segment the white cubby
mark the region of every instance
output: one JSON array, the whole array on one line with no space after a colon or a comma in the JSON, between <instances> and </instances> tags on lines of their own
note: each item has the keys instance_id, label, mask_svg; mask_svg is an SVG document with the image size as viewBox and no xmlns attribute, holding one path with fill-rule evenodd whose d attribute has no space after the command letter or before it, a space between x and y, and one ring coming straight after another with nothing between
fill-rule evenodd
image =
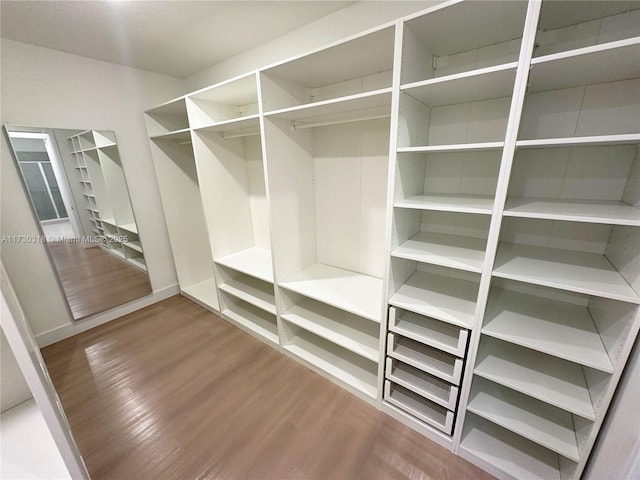
<instances>
[{"instance_id":1,"label":"white cubby","mask_svg":"<svg viewBox=\"0 0 640 480\"><path fill-rule=\"evenodd\" d=\"M218 266L216 277L218 280L218 289L230 295L242 300L271 314L276 315L275 297L273 284L271 283L233 270ZM222 309L224 310L225 306L223 301Z\"/></svg>"},{"instance_id":2,"label":"white cubby","mask_svg":"<svg viewBox=\"0 0 640 480\"><path fill-rule=\"evenodd\" d=\"M334 343L320 337L304 329L285 321L283 322L285 333L283 348L285 352L292 354L303 361L306 365L332 380L340 384L355 394L370 402L374 402L377 397L377 386L378 364L348 350Z\"/></svg>"},{"instance_id":3,"label":"white cubby","mask_svg":"<svg viewBox=\"0 0 640 480\"><path fill-rule=\"evenodd\" d=\"M420 342L443 351L459 357L465 357L468 337L468 330L454 326L444 322L420 315L394 307L390 307L389 312L389 330L393 332Z\"/></svg>"},{"instance_id":4,"label":"white cubby","mask_svg":"<svg viewBox=\"0 0 640 480\"><path fill-rule=\"evenodd\" d=\"M145 116L148 134L152 138L154 138L179 141L183 138L185 134L188 136L189 123L185 99L182 97L175 100L171 101L147 111Z\"/></svg>"},{"instance_id":5,"label":"white cubby","mask_svg":"<svg viewBox=\"0 0 640 480\"><path fill-rule=\"evenodd\" d=\"M228 295L222 289L221 299L222 315L233 323L260 339L274 346L279 346L279 340L276 315L258 307L232 295Z\"/></svg>"},{"instance_id":6,"label":"white cubby","mask_svg":"<svg viewBox=\"0 0 640 480\"><path fill-rule=\"evenodd\" d=\"M393 333L389 333L388 338L387 355L455 385L459 384L462 372L463 364L462 359L456 357L413 340Z\"/></svg>"},{"instance_id":7,"label":"white cubby","mask_svg":"<svg viewBox=\"0 0 640 480\"><path fill-rule=\"evenodd\" d=\"M386 378L394 383L403 387L427 399L444 407L449 410L454 411L456 406L459 390L456 386L439 378L424 372L412 366L392 358L387 358L386 363Z\"/></svg>"},{"instance_id":8,"label":"white cubby","mask_svg":"<svg viewBox=\"0 0 640 480\"><path fill-rule=\"evenodd\" d=\"M283 110L293 107L318 103L350 96L356 98L361 94L391 88L392 76L395 26L386 26L326 48L261 70L261 81L264 112ZM375 105L360 105L355 108L350 108L346 110L359 110L363 113L378 112Z\"/></svg>"},{"instance_id":9,"label":"white cubby","mask_svg":"<svg viewBox=\"0 0 640 480\"><path fill-rule=\"evenodd\" d=\"M385 380L385 392L384 399L388 402L404 411L409 413L423 422L436 428L450 435L453 426L454 416L452 412L429 400L399 385L392 384L389 380Z\"/></svg>"},{"instance_id":10,"label":"white cubby","mask_svg":"<svg viewBox=\"0 0 640 480\"><path fill-rule=\"evenodd\" d=\"M367 359L377 363L379 359L379 348L380 328L379 324L363 317L349 313L300 295L281 289L280 294L285 305L280 315L281 319L313 333Z\"/></svg>"}]
</instances>

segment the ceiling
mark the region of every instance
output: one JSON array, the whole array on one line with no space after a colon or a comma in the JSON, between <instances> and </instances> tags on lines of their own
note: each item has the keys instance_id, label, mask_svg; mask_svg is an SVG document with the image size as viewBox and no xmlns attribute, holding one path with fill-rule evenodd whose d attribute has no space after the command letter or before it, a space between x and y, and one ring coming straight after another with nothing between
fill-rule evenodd
<instances>
[{"instance_id":1,"label":"ceiling","mask_svg":"<svg viewBox=\"0 0 640 480\"><path fill-rule=\"evenodd\" d=\"M355 2L351 1L237 1L114 0L84 1L54 0L0 0L1 36L6 38L109 62L179 77L186 77L233 56L262 44Z\"/></svg>"}]
</instances>

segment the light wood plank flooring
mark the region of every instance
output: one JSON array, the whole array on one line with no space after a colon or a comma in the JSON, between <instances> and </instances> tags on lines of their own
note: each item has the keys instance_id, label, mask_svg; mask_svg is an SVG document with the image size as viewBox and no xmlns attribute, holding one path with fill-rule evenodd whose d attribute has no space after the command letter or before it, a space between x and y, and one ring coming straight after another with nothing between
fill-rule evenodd
<instances>
[{"instance_id":1,"label":"light wood plank flooring","mask_svg":"<svg viewBox=\"0 0 640 480\"><path fill-rule=\"evenodd\" d=\"M148 275L99 247L83 248L80 243L51 242L47 244L55 265L74 318L78 320L153 293Z\"/></svg>"},{"instance_id":2,"label":"light wood plank flooring","mask_svg":"<svg viewBox=\"0 0 640 480\"><path fill-rule=\"evenodd\" d=\"M428 440L344 390L188 300L177 296L43 349L43 353L82 454L93 479L262 479L488 479L493 477Z\"/></svg>"}]
</instances>

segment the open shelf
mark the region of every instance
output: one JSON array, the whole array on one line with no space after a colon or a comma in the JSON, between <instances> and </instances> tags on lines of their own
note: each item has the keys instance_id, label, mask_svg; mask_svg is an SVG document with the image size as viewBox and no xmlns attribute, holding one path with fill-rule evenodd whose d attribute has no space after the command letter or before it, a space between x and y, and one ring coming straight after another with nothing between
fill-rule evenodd
<instances>
[{"instance_id":1,"label":"open shelf","mask_svg":"<svg viewBox=\"0 0 640 480\"><path fill-rule=\"evenodd\" d=\"M462 373L463 365L463 360L450 355L405 337L392 333L388 333L388 342L387 355L446 381L459 386Z\"/></svg>"},{"instance_id":2,"label":"open shelf","mask_svg":"<svg viewBox=\"0 0 640 480\"><path fill-rule=\"evenodd\" d=\"M189 128L186 105L184 97L182 97L172 100L145 112L145 116L148 134L151 138L166 139L172 136L166 137L165 134L171 134L177 131L179 135Z\"/></svg>"},{"instance_id":3,"label":"open shelf","mask_svg":"<svg viewBox=\"0 0 640 480\"><path fill-rule=\"evenodd\" d=\"M391 256L401 258L479 273L482 271L486 241L482 239L477 238L435 233L420 232L409 239L393 250Z\"/></svg>"},{"instance_id":4,"label":"open shelf","mask_svg":"<svg viewBox=\"0 0 640 480\"><path fill-rule=\"evenodd\" d=\"M512 344L490 338L485 336L481 341L474 373L479 376L515 390L592 421L596 419L594 410L586 383L584 373L580 365L548 355L530 350L523 354L523 349Z\"/></svg>"},{"instance_id":5,"label":"open shelf","mask_svg":"<svg viewBox=\"0 0 640 480\"><path fill-rule=\"evenodd\" d=\"M474 282L421 271L416 271L396 292L389 300L389 304L401 308L453 324L465 328L471 328L474 319L478 288L478 284Z\"/></svg>"},{"instance_id":6,"label":"open shelf","mask_svg":"<svg viewBox=\"0 0 640 480\"><path fill-rule=\"evenodd\" d=\"M279 316L284 320L298 326L315 334L367 359L377 363L379 359L379 325L359 316L350 314L313 300L305 299Z\"/></svg>"},{"instance_id":7,"label":"open shelf","mask_svg":"<svg viewBox=\"0 0 640 480\"><path fill-rule=\"evenodd\" d=\"M390 116L391 100L391 88L384 89L338 98L292 107L266 113L266 117L271 117L288 120L294 122L294 129L309 127L318 123L322 124L345 123L370 118L381 118Z\"/></svg>"},{"instance_id":8,"label":"open shelf","mask_svg":"<svg viewBox=\"0 0 640 480\"><path fill-rule=\"evenodd\" d=\"M273 315L276 315L276 309L273 285L269 283L247 275L241 274L234 277L229 277L223 280L218 286L219 290L257 307Z\"/></svg>"},{"instance_id":9,"label":"open shelf","mask_svg":"<svg viewBox=\"0 0 640 480\"><path fill-rule=\"evenodd\" d=\"M223 139L232 138L237 135L238 137L253 134L259 135L260 129L259 115L244 116L246 117L235 118L218 122L195 129L194 130L198 132L218 132L222 134Z\"/></svg>"},{"instance_id":10,"label":"open shelf","mask_svg":"<svg viewBox=\"0 0 640 480\"><path fill-rule=\"evenodd\" d=\"M382 281L381 279L331 266L320 264L315 264L299 273L285 279L280 285L289 290L376 322L380 322L381 316Z\"/></svg>"},{"instance_id":11,"label":"open shelf","mask_svg":"<svg viewBox=\"0 0 640 480\"><path fill-rule=\"evenodd\" d=\"M558 455L539 445L478 416L469 413L465 419L465 424L460 447L462 456L470 460L475 457L512 478L544 480L561 480L560 469ZM467 454L471 454L471 459Z\"/></svg>"},{"instance_id":12,"label":"open shelf","mask_svg":"<svg viewBox=\"0 0 640 480\"><path fill-rule=\"evenodd\" d=\"M513 90L516 72L517 62L507 64L426 80L404 85L400 89L423 103L432 107L479 101L510 96Z\"/></svg>"},{"instance_id":13,"label":"open shelf","mask_svg":"<svg viewBox=\"0 0 640 480\"><path fill-rule=\"evenodd\" d=\"M468 336L468 331L443 322L410 312L395 308L390 306L389 313L389 330L391 331L459 357L464 357L466 349Z\"/></svg>"},{"instance_id":14,"label":"open shelf","mask_svg":"<svg viewBox=\"0 0 640 480\"><path fill-rule=\"evenodd\" d=\"M504 146L504 142L484 142L480 143L467 143L459 144L437 145L418 146L408 147L401 147L397 148L397 153L435 153L458 152L473 152L497 150L501 150Z\"/></svg>"},{"instance_id":15,"label":"open shelf","mask_svg":"<svg viewBox=\"0 0 640 480\"><path fill-rule=\"evenodd\" d=\"M191 140L191 131L188 127L183 129L181 129L151 136L150 138L156 140L168 140L190 142Z\"/></svg>"},{"instance_id":16,"label":"open shelf","mask_svg":"<svg viewBox=\"0 0 640 480\"><path fill-rule=\"evenodd\" d=\"M596 327L586 307L570 303L559 301L499 288L493 288L490 295L482 331L483 334L532 349L609 373L614 371L611 361Z\"/></svg>"},{"instance_id":17,"label":"open shelf","mask_svg":"<svg viewBox=\"0 0 640 480\"><path fill-rule=\"evenodd\" d=\"M458 387L404 363L392 358L387 358L386 363L386 378L394 383L403 387L431 401L440 405L449 410L454 411L455 409L458 396Z\"/></svg>"},{"instance_id":18,"label":"open shelf","mask_svg":"<svg viewBox=\"0 0 640 480\"><path fill-rule=\"evenodd\" d=\"M137 225L134 223L130 223L126 224L118 224L119 228L135 234L139 234L138 233Z\"/></svg>"},{"instance_id":19,"label":"open shelf","mask_svg":"<svg viewBox=\"0 0 640 480\"><path fill-rule=\"evenodd\" d=\"M272 314L270 314L259 308L240 300L225 303L226 308L222 312L223 316L259 337L266 340L272 344L278 345L279 341L276 317Z\"/></svg>"},{"instance_id":20,"label":"open shelf","mask_svg":"<svg viewBox=\"0 0 640 480\"><path fill-rule=\"evenodd\" d=\"M640 303L640 297L614 267L604 255L562 249L505 243L501 243L495 260L493 276L520 281L614 299L636 303Z\"/></svg>"},{"instance_id":21,"label":"open shelf","mask_svg":"<svg viewBox=\"0 0 640 480\"><path fill-rule=\"evenodd\" d=\"M367 397L374 400L377 396L377 364L351 352L333 343L323 339L303 329L298 329L285 343L283 347L285 351L289 352L305 361L306 363Z\"/></svg>"},{"instance_id":22,"label":"open shelf","mask_svg":"<svg viewBox=\"0 0 640 480\"><path fill-rule=\"evenodd\" d=\"M507 200L504 212L504 216L546 219L582 222L640 226L640 209L619 201L593 200L552 199L540 198L512 197Z\"/></svg>"},{"instance_id":23,"label":"open shelf","mask_svg":"<svg viewBox=\"0 0 640 480\"><path fill-rule=\"evenodd\" d=\"M244 250L213 260L218 264L264 281L273 283L273 272L271 252L266 249L255 247L251 247Z\"/></svg>"},{"instance_id":24,"label":"open shelf","mask_svg":"<svg viewBox=\"0 0 640 480\"><path fill-rule=\"evenodd\" d=\"M204 304L209 306L215 310L219 310L219 304L215 279L212 277L191 285L181 285L180 287L183 294Z\"/></svg>"},{"instance_id":25,"label":"open shelf","mask_svg":"<svg viewBox=\"0 0 640 480\"><path fill-rule=\"evenodd\" d=\"M137 257L133 257L127 258L127 262L128 261L135 266L145 271L146 273L147 269L146 262L144 258L145 257L139 256Z\"/></svg>"},{"instance_id":26,"label":"open shelf","mask_svg":"<svg viewBox=\"0 0 640 480\"><path fill-rule=\"evenodd\" d=\"M640 134L613 134L611 135L597 135L577 137L544 138L524 140L517 140L516 147L521 149L528 148L549 148L567 146L584 146L607 145L616 145L635 144L640 143Z\"/></svg>"},{"instance_id":27,"label":"open shelf","mask_svg":"<svg viewBox=\"0 0 640 480\"><path fill-rule=\"evenodd\" d=\"M433 195L418 195L402 200L397 200L393 203L395 207L439 211L444 211L464 213L473 213L490 215L493 209L494 197L486 195L446 194L435 194Z\"/></svg>"},{"instance_id":28,"label":"open shelf","mask_svg":"<svg viewBox=\"0 0 640 480\"><path fill-rule=\"evenodd\" d=\"M420 420L448 434L452 432L454 416L452 412L428 400L401 386L393 384L387 380L385 383L385 391L384 400L414 416Z\"/></svg>"},{"instance_id":29,"label":"open shelf","mask_svg":"<svg viewBox=\"0 0 640 480\"><path fill-rule=\"evenodd\" d=\"M575 431L571 414L555 407L479 377L473 380L472 388L467 408L468 410L507 429L541 445L576 462L580 460Z\"/></svg>"}]
</instances>

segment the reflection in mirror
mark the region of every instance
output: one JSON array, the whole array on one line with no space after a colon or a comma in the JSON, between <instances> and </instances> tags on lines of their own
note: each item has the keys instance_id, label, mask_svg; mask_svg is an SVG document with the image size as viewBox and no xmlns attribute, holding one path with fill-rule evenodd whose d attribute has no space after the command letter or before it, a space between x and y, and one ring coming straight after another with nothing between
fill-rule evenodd
<instances>
[{"instance_id":1,"label":"reflection in mirror","mask_svg":"<svg viewBox=\"0 0 640 480\"><path fill-rule=\"evenodd\" d=\"M142 246L131 204L115 134L111 131L51 129L6 125L5 130L27 196L42 233L41 239L15 239L23 242L44 241L74 320L79 320L152 293Z\"/></svg>"}]
</instances>

